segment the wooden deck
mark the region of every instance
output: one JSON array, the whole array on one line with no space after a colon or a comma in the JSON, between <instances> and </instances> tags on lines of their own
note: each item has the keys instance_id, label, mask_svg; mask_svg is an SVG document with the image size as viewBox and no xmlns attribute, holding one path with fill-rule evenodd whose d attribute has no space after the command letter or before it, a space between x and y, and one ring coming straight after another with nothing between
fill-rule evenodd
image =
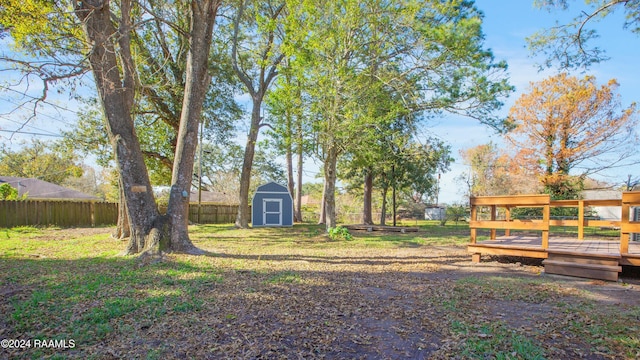
<instances>
[{"instance_id":1,"label":"wooden deck","mask_svg":"<svg viewBox=\"0 0 640 360\"><path fill-rule=\"evenodd\" d=\"M620 200L599 200L551 201L547 195L483 197L471 198L471 243L467 246L474 262L479 262L482 254L528 257L545 259L545 272L566 275L617 281L618 274L622 269L621 265L640 266L640 242L629 241L631 233L640 233L640 222L630 220L630 209L634 206L640 206L640 192L625 192ZM585 219L585 206L621 206L621 220L613 221L591 220ZM611 226L619 228L620 237L605 239L584 239L585 226ZM513 220L510 216L512 209L520 207L531 208L540 207L544 218L537 220ZM554 207L576 207L578 211L578 219L568 220L551 219L549 210ZM578 227L577 237L563 237L550 235L550 226ZM477 241L477 229L490 229L490 240ZM523 235L511 235L513 230L523 230L529 233L539 233L539 236ZM490 220L479 220L479 214L483 212L489 214ZM500 220L498 214L498 208L504 208ZM504 236L497 236L497 232L504 230Z\"/></svg>"},{"instance_id":2,"label":"wooden deck","mask_svg":"<svg viewBox=\"0 0 640 360\"><path fill-rule=\"evenodd\" d=\"M468 247L469 252L475 253L477 252L486 254L520 256L547 259L549 253L582 254L589 255L597 255L620 258L623 265L631 265L640 266L640 242L629 242L629 253L621 254L619 250L620 242L616 239L584 239L550 236L547 250L542 249L542 238L534 236L502 236L492 240L481 241L474 244L470 244Z\"/></svg>"}]
</instances>

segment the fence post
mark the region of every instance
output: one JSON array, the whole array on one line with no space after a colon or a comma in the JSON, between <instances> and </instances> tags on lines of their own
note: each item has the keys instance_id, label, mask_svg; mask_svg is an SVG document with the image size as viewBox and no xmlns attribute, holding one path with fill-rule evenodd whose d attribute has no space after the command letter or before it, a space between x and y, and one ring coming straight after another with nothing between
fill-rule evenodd
<instances>
[{"instance_id":1,"label":"fence post","mask_svg":"<svg viewBox=\"0 0 640 360\"><path fill-rule=\"evenodd\" d=\"M95 211L95 207L94 202L92 202L90 203L91 221L91 226L94 227L96 226Z\"/></svg>"}]
</instances>

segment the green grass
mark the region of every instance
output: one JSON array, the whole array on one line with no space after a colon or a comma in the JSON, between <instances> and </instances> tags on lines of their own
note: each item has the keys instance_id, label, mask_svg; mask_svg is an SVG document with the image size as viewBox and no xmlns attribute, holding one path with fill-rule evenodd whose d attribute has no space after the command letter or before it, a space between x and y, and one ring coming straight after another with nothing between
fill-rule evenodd
<instances>
[{"instance_id":1,"label":"green grass","mask_svg":"<svg viewBox=\"0 0 640 360\"><path fill-rule=\"evenodd\" d=\"M356 231L351 231L352 239L347 241L332 241L326 233L323 225L307 224L297 225L292 228L264 228L239 230L230 225L201 225L193 228L190 233L195 242L201 239L215 238L221 246L228 244L237 249L250 251L258 242L262 249L294 247L304 246L313 249L331 249L336 247L345 248L379 248L414 247L430 245L466 245L469 240L469 231L467 225L447 225L443 227L435 224L438 222L418 221L419 232L395 233ZM409 226L415 226L415 221Z\"/></svg>"},{"instance_id":2,"label":"green grass","mask_svg":"<svg viewBox=\"0 0 640 360\"><path fill-rule=\"evenodd\" d=\"M290 271L283 271L285 272L278 273L268 278L267 282L273 284L284 284L299 283L301 280L301 276L298 274L294 272Z\"/></svg>"},{"instance_id":3,"label":"green grass","mask_svg":"<svg viewBox=\"0 0 640 360\"><path fill-rule=\"evenodd\" d=\"M7 327L2 338L75 339L79 353L61 353L51 349L33 349L12 355L19 358L102 358L110 356L103 345L128 339L139 342L140 352L120 356L136 358L165 358L174 350L145 340L151 330L161 332L157 337L170 336L161 331L177 328L176 338L188 342L186 333L198 323L200 333L215 326L230 330L251 332L242 316L253 310L236 306L250 299L275 306L306 289L319 293L311 298L321 303L329 301L356 301L356 310L344 314L367 314L358 304L365 298L358 291L328 294L321 292L337 278L352 281L350 277L363 277L354 284L370 282L379 274L397 271L397 277L416 276L439 270L440 264L427 256L434 247L450 247L462 252L469 238L468 226L452 223L442 227L436 222L419 221L409 225L421 228L417 233L352 232L353 240L337 241L329 239L322 226L307 224L286 228L235 229L232 225L204 225L190 227L190 235L195 245L210 252L207 256L170 255L166 261L140 267L135 257L119 255L127 244L109 238L109 228L103 234L89 235L64 229L22 228L0 230L0 288L5 296L0 302L0 309ZM453 348L463 358L540 359L551 356L544 342L561 330L583 340L596 351L633 358L640 353L639 325L640 306L600 307L585 294L543 277L521 277L471 273L444 283L423 282L430 290L423 302L434 310L425 314L442 316L443 337L456 338ZM484 306L491 303L506 304L533 309L522 322L542 320L543 310L553 309L550 320L555 326L531 329L493 317L495 311ZM349 317L339 312L329 322L311 306L313 321L327 325ZM394 306L393 299L377 306ZM374 285L366 284L365 290L373 292ZM412 255L406 261L399 253ZM281 313L289 311L284 304ZM8 356L0 350L0 357Z\"/></svg>"},{"instance_id":4,"label":"green grass","mask_svg":"<svg viewBox=\"0 0 640 360\"><path fill-rule=\"evenodd\" d=\"M516 359L537 360L546 359L544 349L537 344L532 340L510 329L504 324L499 321L470 324L454 321L451 327L452 332L464 338L459 348L460 353L464 358L475 359Z\"/></svg>"}]
</instances>

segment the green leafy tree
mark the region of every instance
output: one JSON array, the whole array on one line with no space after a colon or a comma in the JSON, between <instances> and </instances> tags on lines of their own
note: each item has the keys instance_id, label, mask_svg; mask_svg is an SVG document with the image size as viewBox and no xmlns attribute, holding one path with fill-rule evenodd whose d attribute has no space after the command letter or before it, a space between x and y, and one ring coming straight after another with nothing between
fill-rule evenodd
<instances>
[{"instance_id":1,"label":"green leafy tree","mask_svg":"<svg viewBox=\"0 0 640 360\"><path fill-rule=\"evenodd\" d=\"M301 205L302 193L302 183L304 163L304 157L312 152L314 143L310 128L308 111L304 108L304 79L296 74L295 70L290 67L289 63L285 59L280 70L281 75L276 81L274 89L270 92L267 101L269 132L269 145L277 150L278 155L285 155L288 188L294 199L294 221L302 221ZM294 182L293 159L296 156L297 178Z\"/></svg>"},{"instance_id":2,"label":"green leafy tree","mask_svg":"<svg viewBox=\"0 0 640 360\"><path fill-rule=\"evenodd\" d=\"M247 228L250 216L249 209L249 196L252 168L259 131L263 124L263 117L261 111L262 104L272 83L278 74L277 69L284 57L280 47L284 34L282 20L285 16L285 2L281 0L238 0L234 17L232 41L232 64L237 76L244 85L251 98L252 107L250 124L246 142L243 163L240 180L239 203L238 212L235 225L240 228Z\"/></svg>"},{"instance_id":3,"label":"green leafy tree","mask_svg":"<svg viewBox=\"0 0 640 360\"><path fill-rule=\"evenodd\" d=\"M421 144L410 138L405 143L397 143L391 148L387 158L380 170L381 172L377 182L382 190L383 201L381 218L380 222L384 225L386 214L386 197L388 189L392 191L392 203L393 225L396 226L396 215L398 204L397 192L404 192L411 201L422 201L424 195L429 195L435 193L437 184L437 175L448 170L450 164L453 160L450 156L450 147L436 139L429 139L425 144Z\"/></svg>"},{"instance_id":4,"label":"green leafy tree","mask_svg":"<svg viewBox=\"0 0 640 360\"><path fill-rule=\"evenodd\" d=\"M29 178L34 178L61 185L69 178L78 178L82 176L83 172L82 166L76 154L72 151L63 148L54 144L50 145L40 140L34 140L30 143L23 143L20 150L13 151L3 144L0 148L0 174L7 176L11 176Z\"/></svg>"},{"instance_id":5,"label":"green leafy tree","mask_svg":"<svg viewBox=\"0 0 640 360\"><path fill-rule=\"evenodd\" d=\"M467 206L462 204L455 204L455 203L446 207L446 211L444 219L441 220L441 225L445 225L446 221L455 221L457 226L459 221L464 221L470 214Z\"/></svg>"},{"instance_id":6,"label":"green leafy tree","mask_svg":"<svg viewBox=\"0 0 640 360\"><path fill-rule=\"evenodd\" d=\"M376 80L378 70L370 69L370 85L365 90L368 94L361 100L366 102L366 108L363 115L368 118L371 125L362 129L359 141L351 144L340 162L340 179L350 179L354 182L364 183L363 194L363 207L362 220L364 224L373 224L372 211L372 203L374 182L382 185L382 191L383 195L381 223L384 223L386 207L386 193L391 183L387 177L390 170L388 165L398 159L395 155L395 150L406 145L411 139L416 130L418 113L413 110L414 107L407 104L403 93Z\"/></svg>"},{"instance_id":7,"label":"green leafy tree","mask_svg":"<svg viewBox=\"0 0 640 360\"><path fill-rule=\"evenodd\" d=\"M190 23L185 15L189 13L189 4L185 2L166 3L160 0L148 3L151 12L159 16L132 29L131 41L134 52L137 80L133 111L134 124L151 183L155 185L169 185L171 181L183 102L187 64L188 35ZM234 98L238 91L239 85L231 67L229 43L216 32L211 43L210 58L218 60L209 64L210 85L207 90L203 105L201 135L204 140L223 144L228 142L235 123L244 113ZM113 158L112 148L106 135L107 131L98 100L94 98L82 98L86 105L74 130L63 133L68 146L96 156L99 164L105 167L110 166ZM117 238L129 237L126 206L119 206L118 226L113 236ZM197 176L194 180L194 187L198 185ZM119 197L124 200L124 193Z\"/></svg>"},{"instance_id":8,"label":"green leafy tree","mask_svg":"<svg viewBox=\"0 0 640 360\"><path fill-rule=\"evenodd\" d=\"M133 29L132 46L135 50L134 55L138 80L133 117L136 130L152 184L157 185L170 185L182 107L187 59L189 20L185 15L190 10L187 2L179 2L171 4L153 1L149 3L150 11L163 17L144 22ZM212 41L210 58L217 60L209 64L211 83L206 92L202 116L203 140L219 143L228 143L234 129L234 124L244 112L234 98L239 93L239 83L232 70L229 46L221 34L216 33ZM113 157L106 133L105 123L99 107L98 98L83 98L85 106L73 131L64 132L68 145L98 157L100 165L107 167Z\"/></svg>"},{"instance_id":9,"label":"green leafy tree","mask_svg":"<svg viewBox=\"0 0 640 360\"><path fill-rule=\"evenodd\" d=\"M27 198L29 194L24 194L21 196L19 196L18 190L7 183L4 183L0 185L0 200L23 200Z\"/></svg>"},{"instance_id":10,"label":"green leafy tree","mask_svg":"<svg viewBox=\"0 0 640 360\"><path fill-rule=\"evenodd\" d=\"M499 129L505 129L505 122L491 113L501 106L500 98L512 91L503 74L506 64L494 62L492 53L482 48L481 14L467 1L438 2L409 0L391 3L376 0L317 3L305 1L290 1L288 28L291 32L287 53L297 68L303 69L307 83L314 85L308 89L311 118L318 120L313 124L321 150L318 156L322 159L325 179L324 206L327 228L336 227L335 186L337 175L336 165L340 157L346 154L350 145L359 142L360 137L375 120L366 114L370 107L366 99L374 77L377 82L400 89L401 96L410 100L406 103L431 115L444 111L470 116ZM406 86L416 79L415 87ZM371 76L372 69L376 69L375 76Z\"/></svg>"}]
</instances>

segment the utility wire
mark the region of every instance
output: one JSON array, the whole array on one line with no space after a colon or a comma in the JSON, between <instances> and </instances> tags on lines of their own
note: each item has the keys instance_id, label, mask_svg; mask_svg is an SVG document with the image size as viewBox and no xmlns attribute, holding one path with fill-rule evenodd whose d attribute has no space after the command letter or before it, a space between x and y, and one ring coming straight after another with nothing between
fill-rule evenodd
<instances>
[{"instance_id":1,"label":"utility wire","mask_svg":"<svg viewBox=\"0 0 640 360\"><path fill-rule=\"evenodd\" d=\"M63 136L62 135L52 134L40 133L30 132L15 130L16 131L8 130L4 130L0 129L0 132L3 132L15 134L22 134L39 136L43 136L56 137L63 138Z\"/></svg>"},{"instance_id":2,"label":"utility wire","mask_svg":"<svg viewBox=\"0 0 640 360\"><path fill-rule=\"evenodd\" d=\"M30 128L35 130L49 133L52 136L57 136L60 134L57 134L48 130L44 129L38 128L34 126L28 124L24 126L26 126ZM16 124L21 125L23 124L19 122L8 118L4 116L0 115L0 119L15 123Z\"/></svg>"},{"instance_id":3,"label":"utility wire","mask_svg":"<svg viewBox=\"0 0 640 360\"><path fill-rule=\"evenodd\" d=\"M66 125L71 125L70 123L66 121L59 118L54 117L45 113L39 112L37 116L49 118L49 119L62 123ZM0 99L0 100L5 101L12 104L17 106L17 108L25 107L25 104L20 104L10 99ZM79 112L75 112L76 115L79 115ZM70 111L72 110L67 110Z\"/></svg>"},{"instance_id":4,"label":"utility wire","mask_svg":"<svg viewBox=\"0 0 640 360\"><path fill-rule=\"evenodd\" d=\"M0 89L11 91L34 100L37 100L43 103L47 104L56 108L70 112L74 114L79 115L80 114L76 111L57 104L52 103L48 101L19 91L3 85L0 85Z\"/></svg>"}]
</instances>

